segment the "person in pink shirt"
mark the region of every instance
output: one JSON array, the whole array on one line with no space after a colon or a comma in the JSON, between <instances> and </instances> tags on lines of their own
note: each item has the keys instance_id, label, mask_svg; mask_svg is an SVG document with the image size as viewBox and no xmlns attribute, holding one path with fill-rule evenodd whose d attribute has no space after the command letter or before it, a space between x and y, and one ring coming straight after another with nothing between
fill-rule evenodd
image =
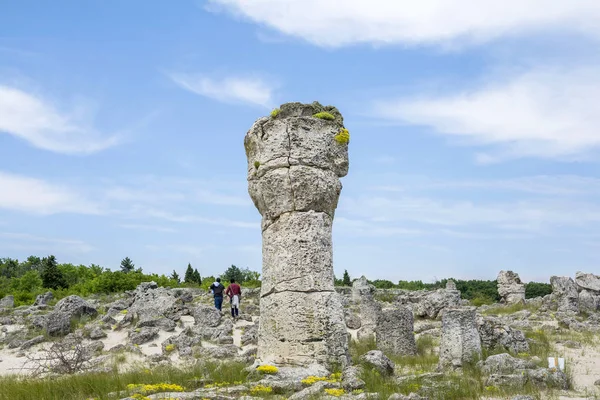
<instances>
[{"instance_id":1,"label":"person in pink shirt","mask_svg":"<svg viewBox=\"0 0 600 400\"><path fill-rule=\"evenodd\" d=\"M239 284L235 283L235 279L230 279L230 284L227 288L225 294L229 296L230 298L231 310L232 318L236 319L239 315L239 307L241 295L241 288Z\"/></svg>"}]
</instances>

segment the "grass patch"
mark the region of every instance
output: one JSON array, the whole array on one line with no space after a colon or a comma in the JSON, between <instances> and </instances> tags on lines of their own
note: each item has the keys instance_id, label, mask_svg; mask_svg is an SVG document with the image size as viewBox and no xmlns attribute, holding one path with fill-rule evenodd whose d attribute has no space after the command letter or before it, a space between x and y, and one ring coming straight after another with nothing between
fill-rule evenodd
<instances>
[{"instance_id":1,"label":"grass patch","mask_svg":"<svg viewBox=\"0 0 600 400\"><path fill-rule=\"evenodd\" d=\"M359 340L351 340L349 347L350 353L352 360L353 364L360 364L359 357L369 351L377 349L375 340L376 339L372 336L367 339Z\"/></svg>"},{"instance_id":2,"label":"grass patch","mask_svg":"<svg viewBox=\"0 0 600 400\"><path fill-rule=\"evenodd\" d=\"M536 312L539 308L538 306L530 305L523 303L518 303L510 305L498 305L490 308L482 312L482 314L487 315L506 315L515 313L520 311L527 310L531 312Z\"/></svg>"},{"instance_id":3,"label":"grass patch","mask_svg":"<svg viewBox=\"0 0 600 400\"><path fill-rule=\"evenodd\" d=\"M376 292L374 296L375 299L379 301L388 303L392 303L395 301L396 297L393 293L387 292Z\"/></svg>"},{"instance_id":4,"label":"grass patch","mask_svg":"<svg viewBox=\"0 0 600 400\"><path fill-rule=\"evenodd\" d=\"M313 117L317 118L331 121L335 119L335 115L334 117L331 113L325 112L321 112L314 114Z\"/></svg>"},{"instance_id":5,"label":"grass patch","mask_svg":"<svg viewBox=\"0 0 600 400\"><path fill-rule=\"evenodd\" d=\"M247 364L232 362L226 363L206 362L187 369L178 369L171 367L162 367L152 370L142 370L131 372L119 373L116 369L108 373L94 373L65 376L60 378L44 379L24 379L16 376L0 377L0 400L79 400L89 398L94 398L98 400L108 400L111 392L128 391L128 385L155 385L167 383L179 385L188 390L193 390L199 388L198 379L225 382L237 382L246 380L247 372L243 371Z\"/></svg>"},{"instance_id":6,"label":"grass patch","mask_svg":"<svg viewBox=\"0 0 600 400\"><path fill-rule=\"evenodd\" d=\"M278 108L276 108L271 111L270 116L271 118L275 118L279 115L280 111L280 109Z\"/></svg>"}]
</instances>

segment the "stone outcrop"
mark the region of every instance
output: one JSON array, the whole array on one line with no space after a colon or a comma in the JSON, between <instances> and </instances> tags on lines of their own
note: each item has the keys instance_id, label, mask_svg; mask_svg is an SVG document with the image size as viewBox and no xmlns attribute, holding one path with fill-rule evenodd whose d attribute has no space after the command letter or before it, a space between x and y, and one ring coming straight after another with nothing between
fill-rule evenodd
<instances>
[{"instance_id":1,"label":"stone outcrop","mask_svg":"<svg viewBox=\"0 0 600 400\"><path fill-rule=\"evenodd\" d=\"M590 273L586 273L580 271L576 272L575 282L580 290L587 290L592 292L596 294L600 293L600 276L595 275Z\"/></svg>"},{"instance_id":2,"label":"stone outcrop","mask_svg":"<svg viewBox=\"0 0 600 400\"><path fill-rule=\"evenodd\" d=\"M501 299L501 303L512 304L521 303L525 301L525 285L521 281L518 274L517 274L512 271L500 271L497 277L497 282L498 292Z\"/></svg>"},{"instance_id":3,"label":"stone outcrop","mask_svg":"<svg viewBox=\"0 0 600 400\"><path fill-rule=\"evenodd\" d=\"M498 318L490 317L478 317L477 322L478 331L480 335L482 347L487 350L497 350L499 347L514 354L529 352L529 345L523 332L519 330L514 329L503 323Z\"/></svg>"},{"instance_id":4,"label":"stone outcrop","mask_svg":"<svg viewBox=\"0 0 600 400\"><path fill-rule=\"evenodd\" d=\"M348 364L348 342L341 300L335 290L332 259L332 224L342 186L339 179L348 173L348 156L347 133L344 129L342 115L333 107L324 107L319 104L286 103L271 117L259 118L246 135L244 142L248 163L247 177L249 195L262 216L263 260L258 351L256 356L264 362L305 365L312 362ZM312 115L326 111L334 120L320 119Z\"/></svg>"},{"instance_id":5,"label":"stone outcrop","mask_svg":"<svg viewBox=\"0 0 600 400\"><path fill-rule=\"evenodd\" d=\"M46 292L46 293L38 295L35 300L33 306L46 306L54 297L52 293L53 292Z\"/></svg>"},{"instance_id":6,"label":"stone outcrop","mask_svg":"<svg viewBox=\"0 0 600 400\"><path fill-rule=\"evenodd\" d=\"M0 300L0 309L5 308L13 308L14 306L14 296L10 295L8 295L1 299Z\"/></svg>"},{"instance_id":7,"label":"stone outcrop","mask_svg":"<svg viewBox=\"0 0 600 400\"><path fill-rule=\"evenodd\" d=\"M385 376L389 376L394 374L395 367L395 363L390 360L382 351L378 350L371 350L360 357L360 361L364 363L370 367L378 371L381 375Z\"/></svg>"},{"instance_id":8,"label":"stone outcrop","mask_svg":"<svg viewBox=\"0 0 600 400\"><path fill-rule=\"evenodd\" d=\"M437 318L441 315L443 310L459 306L461 301L460 291L455 289L438 289L434 291L421 290L417 291L403 291L403 293L398 295L397 304L405 305L409 307L413 310L414 315L418 317Z\"/></svg>"},{"instance_id":9,"label":"stone outcrop","mask_svg":"<svg viewBox=\"0 0 600 400\"><path fill-rule=\"evenodd\" d=\"M482 353L481 340L477 329L476 316L476 312L474 307L467 307L463 308L453 308L445 310L442 319L442 335L440 347L440 351L439 368L459 368L465 363L475 362L480 358Z\"/></svg>"},{"instance_id":10,"label":"stone outcrop","mask_svg":"<svg viewBox=\"0 0 600 400\"><path fill-rule=\"evenodd\" d=\"M412 311L404 306L400 308L386 308L380 313L376 329L376 340L377 348L389 354L402 355L415 355L417 350L414 333L414 324Z\"/></svg>"},{"instance_id":11,"label":"stone outcrop","mask_svg":"<svg viewBox=\"0 0 600 400\"><path fill-rule=\"evenodd\" d=\"M557 310L561 312L573 312L577 313L579 311L578 304L578 300L579 296L575 282L571 278L567 277L551 276L550 281L552 288L552 295L557 304Z\"/></svg>"}]
</instances>

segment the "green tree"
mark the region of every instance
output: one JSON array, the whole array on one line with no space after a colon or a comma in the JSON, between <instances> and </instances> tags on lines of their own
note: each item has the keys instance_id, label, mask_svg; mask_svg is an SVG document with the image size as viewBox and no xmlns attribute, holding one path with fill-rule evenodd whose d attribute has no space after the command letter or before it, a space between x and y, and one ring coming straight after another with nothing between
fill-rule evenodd
<instances>
[{"instance_id":1,"label":"green tree","mask_svg":"<svg viewBox=\"0 0 600 400\"><path fill-rule=\"evenodd\" d=\"M202 281L201 276L198 270L196 268L193 273L193 276L194 282L198 284L199 285L201 285Z\"/></svg>"},{"instance_id":2,"label":"green tree","mask_svg":"<svg viewBox=\"0 0 600 400\"><path fill-rule=\"evenodd\" d=\"M64 288L68 288L68 285L64 276L60 269L59 270L58 264L54 255L50 255L42 260L42 271L41 276L43 284L43 287L48 288L55 289Z\"/></svg>"},{"instance_id":3,"label":"green tree","mask_svg":"<svg viewBox=\"0 0 600 400\"><path fill-rule=\"evenodd\" d=\"M343 276L343 286L351 286L351 280L347 270L345 270Z\"/></svg>"},{"instance_id":4,"label":"green tree","mask_svg":"<svg viewBox=\"0 0 600 400\"><path fill-rule=\"evenodd\" d=\"M185 283L192 283L195 281L194 272L193 268L189 262L185 273L184 280Z\"/></svg>"},{"instance_id":5,"label":"green tree","mask_svg":"<svg viewBox=\"0 0 600 400\"><path fill-rule=\"evenodd\" d=\"M180 282L180 278L178 274L174 269L170 277L170 278L174 280L179 284Z\"/></svg>"},{"instance_id":6,"label":"green tree","mask_svg":"<svg viewBox=\"0 0 600 400\"><path fill-rule=\"evenodd\" d=\"M135 266L132 261L129 257L125 257L121 262L120 267L122 272L127 273L131 272L133 271Z\"/></svg>"},{"instance_id":7,"label":"green tree","mask_svg":"<svg viewBox=\"0 0 600 400\"><path fill-rule=\"evenodd\" d=\"M34 270L25 273L19 280L19 290L26 292L34 292L38 289L42 287L43 283L38 272Z\"/></svg>"},{"instance_id":8,"label":"green tree","mask_svg":"<svg viewBox=\"0 0 600 400\"><path fill-rule=\"evenodd\" d=\"M234 265L232 265L221 275L221 279L225 282L229 282L232 278L233 280L234 278L237 283L241 283L243 282L245 277L243 273L239 268Z\"/></svg>"},{"instance_id":9,"label":"green tree","mask_svg":"<svg viewBox=\"0 0 600 400\"><path fill-rule=\"evenodd\" d=\"M529 298L542 297L552 293L552 288L550 284L537 282L528 282L525 286L525 296L528 300Z\"/></svg>"}]
</instances>

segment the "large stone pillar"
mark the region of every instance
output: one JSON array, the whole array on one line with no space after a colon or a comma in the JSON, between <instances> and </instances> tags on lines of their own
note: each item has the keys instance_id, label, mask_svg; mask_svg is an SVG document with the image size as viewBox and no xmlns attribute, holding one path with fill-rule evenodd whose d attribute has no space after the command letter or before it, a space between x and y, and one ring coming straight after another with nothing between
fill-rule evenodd
<instances>
[{"instance_id":1,"label":"large stone pillar","mask_svg":"<svg viewBox=\"0 0 600 400\"><path fill-rule=\"evenodd\" d=\"M342 186L339 179L348 173L348 132L344 129L342 116L336 108L317 104L288 103L281 106L278 113L257 120L247 134L244 141L248 163L248 188L250 196L262 216L263 260L258 349L257 357L263 362L304 365L316 362L324 364L337 363L345 365L348 361L348 342L341 300L335 291L332 258L332 223ZM324 119L313 116L322 112L328 113Z\"/></svg>"}]
</instances>

